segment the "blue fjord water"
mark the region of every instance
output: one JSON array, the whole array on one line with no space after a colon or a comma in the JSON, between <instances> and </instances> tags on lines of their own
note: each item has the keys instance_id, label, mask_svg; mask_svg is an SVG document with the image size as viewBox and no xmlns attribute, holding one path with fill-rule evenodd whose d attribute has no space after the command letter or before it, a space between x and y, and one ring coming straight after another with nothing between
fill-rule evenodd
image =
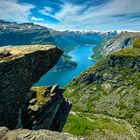
<instances>
[{"instance_id":1,"label":"blue fjord water","mask_svg":"<svg viewBox=\"0 0 140 140\"><path fill-rule=\"evenodd\" d=\"M72 80L72 78L76 76L78 74L83 71L87 68L95 63L95 61L91 59L90 58L91 54L92 56L92 48L96 47L94 46L81 46L77 47L72 51L67 54L71 56L72 56L72 60L76 62L79 65L75 68L70 70L62 71L50 71L48 72L43 76L41 78L35 85L36 86L46 86L51 85L58 84L62 87L63 87Z\"/></svg>"}]
</instances>

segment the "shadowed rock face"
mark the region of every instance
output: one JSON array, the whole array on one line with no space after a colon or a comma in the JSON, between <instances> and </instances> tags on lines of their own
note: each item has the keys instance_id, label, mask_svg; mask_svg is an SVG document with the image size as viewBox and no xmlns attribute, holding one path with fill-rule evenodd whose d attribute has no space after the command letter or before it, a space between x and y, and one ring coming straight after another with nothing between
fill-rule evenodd
<instances>
[{"instance_id":1,"label":"shadowed rock face","mask_svg":"<svg viewBox=\"0 0 140 140\"><path fill-rule=\"evenodd\" d=\"M48 71L55 65L62 53L62 51L56 47L54 46L38 45L35 45L31 46L27 46L7 47L2 47L1 46L0 51L7 49L5 50L10 50L11 55L6 57L0 58L0 110L0 126L6 126L11 129L13 129L16 127L18 120L19 112L21 105L25 103L27 93L28 93L32 85L40 79L40 77Z\"/></svg>"},{"instance_id":2,"label":"shadowed rock face","mask_svg":"<svg viewBox=\"0 0 140 140\"><path fill-rule=\"evenodd\" d=\"M21 119L20 117L19 120L18 127L26 128L35 130L42 129L48 129L54 131L62 131L62 129L65 124L66 120L71 108L71 104L67 101L65 100L63 96L63 91L64 93L65 89L61 88L57 85L53 85L55 86L41 87L32 87L27 99L28 99L25 105L21 107Z\"/></svg>"}]
</instances>

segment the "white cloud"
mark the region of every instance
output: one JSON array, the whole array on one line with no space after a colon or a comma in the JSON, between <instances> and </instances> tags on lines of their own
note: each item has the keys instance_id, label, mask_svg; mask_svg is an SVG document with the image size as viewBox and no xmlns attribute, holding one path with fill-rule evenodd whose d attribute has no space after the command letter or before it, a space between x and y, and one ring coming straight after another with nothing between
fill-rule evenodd
<instances>
[{"instance_id":1,"label":"white cloud","mask_svg":"<svg viewBox=\"0 0 140 140\"><path fill-rule=\"evenodd\" d=\"M50 7L46 7L48 6L44 7L44 9L38 11L42 14L48 16L54 16L51 14L53 11L54 10Z\"/></svg>"},{"instance_id":2,"label":"white cloud","mask_svg":"<svg viewBox=\"0 0 140 140\"><path fill-rule=\"evenodd\" d=\"M22 3L18 3L18 1L16 0L0 0L1 4L0 5L0 19L12 21L19 22L26 22L28 21L28 17L31 13L31 11L30 10L34 8L34 6L30 4Z\"/></svg>"},{"instance_id":3,"label":"white cloud","mask_svg":"<svg viewBox=\"0 0 140 140\"><path fill-rule=\"evenodd\" d=\"M45 19L41 18L38 18L33 16L32 18L31 16L31 20L34 21L43 21Z\"/></svg>"},{"instance_id":4,"label":"white cloud","mask_svg":"<svg viewBox=\"0 0 140 140\"><path fill-rule=\"evenodd\" d=\"M46 14L47 12L50 13L54 10L50 7L44 7L44 9L39 11L43 14Z\"/></svg>"},{"instance_id":5,"label":"white cloud","mask_svg":"<svg viewBox=\"0 0 140 140\"><path fill-rule=\"evenodd\" d=\"M75 5L71 3L66 2L61 5L61 10L54 14L52 14L52 9L50 10L42 12L42 14L53 17L60 21L62 26L64 26L68 28L76 28L74 29L81 28L91 28L89 29L101 28L105 26L112 27L118 26L122 27L126 25L127 26L132 25L133 20L132 20L134 15L139 14L140 16L140 0L112 0L111 2L105 3L101 5L95 6L91 1L91 6L86 5L86 3L82 5ZM136 23L140 25L140 20Z\"/></svg>"}]
</instances>

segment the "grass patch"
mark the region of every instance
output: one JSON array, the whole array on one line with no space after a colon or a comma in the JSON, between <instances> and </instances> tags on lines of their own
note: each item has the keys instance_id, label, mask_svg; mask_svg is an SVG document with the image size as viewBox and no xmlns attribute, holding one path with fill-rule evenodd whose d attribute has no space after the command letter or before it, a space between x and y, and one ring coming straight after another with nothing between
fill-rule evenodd
<instances>
[{"instance_id":1,"label":"grass patch","mask_svg":"<svg viewBox=\"0 0 140 140\"><path fill-rule=\"evenodd\" d=\"M134 139L130 132L129 128L127 126L123 121L111 118L110 117L99 114L96 115L88 113L84 113L72 112L68 117L67 122L64 128L63 127L63 132L68 132L74 135L82 136L87 137L87 138L92 139L96 138L96 136L100 136L101 138L105 138L106 136L106 132L107 132L114 135L112 135L108 136L108 139L112 140L114 137L115 136L119 138L120 136L122 137L131 138L129 139Z\"/></svg>"}]
</instances>

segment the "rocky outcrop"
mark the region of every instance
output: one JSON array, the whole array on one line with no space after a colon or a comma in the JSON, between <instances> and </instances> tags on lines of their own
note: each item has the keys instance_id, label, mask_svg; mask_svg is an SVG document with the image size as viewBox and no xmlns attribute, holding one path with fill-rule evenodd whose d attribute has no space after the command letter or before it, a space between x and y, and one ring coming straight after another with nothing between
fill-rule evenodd
<instances>
[{"instance_id":1,"label":"rocky outcrop","mask_svg":"<svg viewBox=\"0 0 140 140\"><path fill-rule=\"evenodd\" d=\"M0 140L86 140L85 138L81 137L77 137L67 133L62 133L54 132L47 130L40 130L36 131L24 129L19 129L11 131L7 129L9 128L4 127L0 127Z\"/></svg>"},{"instance_id":2,"label":"rocky outcrop","mask_svg":"<svg viewBox=\"0 0 140 140\"><path fill-rule=\"evenodd\" d=\"M53 67L55 65L62 53L62 51L56 47L54 46L39 45L36 45L32 46L27 46L7 47L2 47L1 46L0 51L7 49L5 50L10 50L11 55L10 55L6 57L0 58L0 98L1 96L0 105L0 126L6 126L11 129L14 129L17 125L21 107L26 101L27 93L29 93L29 91L32 85L40 79L40 77Z\"/></svg>"},{"instance_id":3,"label":"rocky outcrop","mask_svg":"<svg viewBox=\"0 0 140 140\"><path fill-rule=\"evenodd\" d=\"M42 129L48 129L54 131L62 131L62 129L66 121L66 120L71 108L71 104L67 101L64 99L63 95L64 89L58 87L60 86L56 85L53 85L55 86L43 87L32 87L27 99L28 99L25 105L21 107L21 121L19 121L19 128L21 125L21 127L35 130Z\"/></svg>"}]
</instances>

